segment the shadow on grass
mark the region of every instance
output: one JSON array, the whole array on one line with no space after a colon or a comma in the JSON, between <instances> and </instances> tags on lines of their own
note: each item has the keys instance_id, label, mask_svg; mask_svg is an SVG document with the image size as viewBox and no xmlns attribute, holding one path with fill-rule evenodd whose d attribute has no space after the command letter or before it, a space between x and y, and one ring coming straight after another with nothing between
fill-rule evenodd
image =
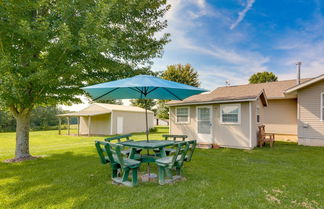
<instances>
[{"instance_id":1,"label":"shadow on grass","mask_svg":"<svg viewBox=\"0 0 324 209\"><path fill-rule=\"evenodd\" d=\"M91 196L91 187L98 187L98 183L106 186L109 178L109 171L107 167L101 166L97 157L90 155L74 154L71 152L67 152L60 154L56 154L39 159L15 164L0 164L1 170L0 179L5 183L2 183L2 190L8 195L8 208L47 208L67 202L73 202L77 202L85 196ZM102 180L101 183L98 179ZM8 180L6 184L6 179Z\"/></svg>"},{"instance_id":2,"label":"shadow on grass","mask_svg":"<svg viewBox=\"0 0 324 209\"><path fill-rule=\"evenodd\" d=\"M77 153L67 152L52 155L32 161L14 164L8 164L0 163L0 203L2 208L151 208L175 208L241 208L243 203L248 208L284 208L290 206L292 201L297 200L298 204L306 198L319 202L319 204L324 203L320 198L323 194L323 186L319 183L324 181L323 170L323 148L316 148L297 146L291 143L280 142L275 144L274 148L257 148L251 151L230 149L206 150L197 150L193 157L193 161L186 164L182 174L188 179L173 185L159 186L156 182L141 184L135 188L130 188L111 184L110 168L100 163L95 150L82 154L83 149ZM271 203L266 199L267 194L276 195L272 192L279 190L283 192L277 197L282 203ZM143 164L141 170L143 171L147 165Z\"/></svg>"}]
</instances>

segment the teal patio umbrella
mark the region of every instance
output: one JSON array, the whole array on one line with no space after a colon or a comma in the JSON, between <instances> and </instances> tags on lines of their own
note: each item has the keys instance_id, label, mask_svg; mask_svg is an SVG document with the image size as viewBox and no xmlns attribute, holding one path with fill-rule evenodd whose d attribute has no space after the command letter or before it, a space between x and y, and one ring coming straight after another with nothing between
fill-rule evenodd
<instances>
[{"instance_id":1,"label":"teal patio umbrella","mask_svg":"<svg viewBox=\"0 0 324 209\"><path fill-rule=\"evenodd\" d=\"M151 99L174 100L182 100L190 96L204 92L208 91L207 90L179 83L158 78L153 76L147 75L139 75L134 77L108 82L81 88L85 91L92 97L94 101L104 100L123 99ZM147 113L147 107L145 108L146 126L146 134L147 142L149 139L149 135Z\"/></svg>"}]
</instances>

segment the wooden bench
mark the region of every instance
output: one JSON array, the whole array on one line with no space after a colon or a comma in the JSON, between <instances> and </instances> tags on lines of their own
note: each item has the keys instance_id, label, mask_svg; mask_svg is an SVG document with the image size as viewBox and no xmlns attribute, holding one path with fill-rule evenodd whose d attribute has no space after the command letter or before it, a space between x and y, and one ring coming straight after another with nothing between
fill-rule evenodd
<instances>
[{"instance_id":1,"label":"wooden bench","mask_svg":"<svg viewBox=\"0 0 324 209\"><path fill-rule=\"evenodd\" d=\"M181 141L185 141L186 137L187 138L189 137L186 135L162 135L162 136L165 140L169 140L169 138L171 138L175 141L177 141L177 139L181 139Z\"/></svg>"},{"instance_id":2,"label":"wooden bench","mask_svg":"<svg viewBox=\"0 0 324 209\"><path fill-rule=\"evenodd\" d=\"M107 142L110 142L111 143L115 141L117 142L115 143L119 143L127 141L133 141L133 140L129 138L133 135L131 134L127 134L123 135L120 135L112 137L107 138L103 139ZM131 151L131 149L125 149L121 151L123 152L122 153L126 155L129 155ZM142 150L143 149L136 149L136 153L139 154Z\"/></svg>"},{"instance_id":3,"label":"wooden bench","mask_svg":"<svg viewBox=\"0 0 324 209\"><path fill-rule=\"evenodd\" d=\"M137 172L141 162L136 160L127 158L123 156L122 149L123 151L123 146L118 144L114 144L109 142L106 142L96 141L95 144L102 163L105 164L110 163L112 170L112 179L114 183L121 184L128 186L136 186L138 183L138 179ZM132 173L132 181L128 181L130 170ZM121 175L121 177L118 176L119 172Z\"/></svg>"},{"instance_id":4,"label":"wooden bench","mask_svg":"<svg viewBox=\"0 0 324 209\"><path fill-rule=\"evenodd\" d=\"M172 169L175 168L176 172L177 178L181 177L181 169L185 160L186 155L189 148L189 143L185 141L184 142L180 142L175 145L176 149L175 148L176 152L171 156L169 156L158 159L155 161L158 167L159 173L158 171L159 179L159 184L161 185L165 185L163 184L173 182ZM171 179L166 182L165 177L165 175Z\"/></svg>"},{"instance_id":5,"label":"wooden bench","mask_svg":"<svg viewBox=\"0 0 324 209\"><path fill-rule=\"evenodd\" d=\"M275 141L275 134L271 133L266 133L265 130L265 125L262 125L257 128L259 129L258 136L258 143L259 147L262 147L265 143L269 143L270 147L272 147Z\"/></svg>"},{"instance_id":6,"label":"wooden bench","mask_svg":"<svg viewBox=\"0 0 324 209\"><path fill-rule=\"evenodd\" d=\"M162 137L166 140L170 140L168 139L172 138L172 140L177 141L185 141L185 139L189 136L185 135L162 135ZM176 150L172 148L165 148L166 155L170 155L171 153L175 153ZM160 150L156 149L153 151L158 155L159 155L159 151ZM179 139L181 140L178 140Z\"/></svg>"}]
</instances>

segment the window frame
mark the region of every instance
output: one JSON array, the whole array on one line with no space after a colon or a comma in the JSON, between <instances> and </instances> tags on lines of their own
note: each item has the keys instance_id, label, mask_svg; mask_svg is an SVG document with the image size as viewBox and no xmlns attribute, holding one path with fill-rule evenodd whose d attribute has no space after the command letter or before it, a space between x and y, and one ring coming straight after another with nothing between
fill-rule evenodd
<instances>
[{"instance_id":1,"label":"window frame","mask_svg":"<svg viewBox=\"0 0 324 209\"><path fill-rule=\"evenodd\" d=\"M320 121L323 122L324 122L324 116L323 118L324 110L324 92L321 93L320 106Z\"/></svg>"},{"instance_id":2,"label":"window frame","mask_svg":"<svg viewBox=\"0 0 324 209\"><path fill-rule=\"evenodd\" d=\"M183 107L176 107L175 110L175 123L178 124L189 124L190 122L190 107L186 106L181 106ZM181 108L186 108L188 111L187 121L178 121L178 115L177 110L179 109L183 109Z\"/></svg>"},{"instance_id":3,"label":"window frame","mask_svg":"<svg viewBox=\"0 0 324 209\"><path fill-rule=\"evenodd\" d=\"M257 124L261 124L261 120L260 107L258 104L256 107L256 122ZM259 122L258 120L259 118Z\"/></svg>"},{"instance_id":4,"label":"window frame","mask_svg":"<svg viewBox=\"0 0 324 209\"><path fill-rule=\"evenodd\" d=\"M240 125L241 123L241 103L236 103L232 104L221 104L220 107L220 124L229 125ZM238 121L236 122L224 122L223 119L223 115L222 111L223 107L227 107L225 106L237 106L238 108Z\"/></svg>"}]
</instances>

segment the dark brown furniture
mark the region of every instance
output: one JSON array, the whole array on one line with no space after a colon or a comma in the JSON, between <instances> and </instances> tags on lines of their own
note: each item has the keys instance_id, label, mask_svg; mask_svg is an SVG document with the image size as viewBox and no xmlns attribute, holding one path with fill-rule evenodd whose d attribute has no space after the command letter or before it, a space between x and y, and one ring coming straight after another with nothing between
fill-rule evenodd
<instances>
[{"instance_id":1,"label":"dark brown furniture","mask_svg":"<svg viewBox=\"0 0 324 209\"><path fill-rule=\"evenodd\" d=\"M271 133L266 133L265 130L265 125L262 125L257 128L259 128L258 137L258 146L261 147L264 145L266 144L264 143L269 143L270 147L272 147L275 141L275 134Z\"/></svg>"}]
</instances>

